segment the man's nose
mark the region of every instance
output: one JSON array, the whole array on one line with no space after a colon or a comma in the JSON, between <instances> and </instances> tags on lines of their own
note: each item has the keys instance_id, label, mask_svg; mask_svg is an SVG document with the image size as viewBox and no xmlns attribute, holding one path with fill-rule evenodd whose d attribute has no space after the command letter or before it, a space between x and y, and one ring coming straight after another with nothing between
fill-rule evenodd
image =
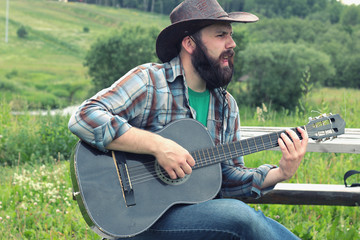
<instances>
[{"instance_id":1,"label":"man's nose","mask_svg":"<svg viewBox=\"0 0 360 240\"><path fill-rule=\"evenodd\" d=\"M236 47L236 43L235 42L231 36L229 36L229 39L226 46L227 49L232 49Z\"/></svg>"}]
</instances>

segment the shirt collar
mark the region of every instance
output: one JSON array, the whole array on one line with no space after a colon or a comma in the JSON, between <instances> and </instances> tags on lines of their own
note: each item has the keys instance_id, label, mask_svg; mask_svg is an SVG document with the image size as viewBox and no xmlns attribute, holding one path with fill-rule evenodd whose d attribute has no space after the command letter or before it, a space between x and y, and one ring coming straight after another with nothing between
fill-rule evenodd
<instances>
[{"instance_id":1,"label":"shirt collar","mask_svg":"<svg viewBox=\"0 0 360 240\"><path fill-rule=\"evenodd\" d=\"M170 77L166 80L169 82L174 82L177 77L182 76L184 77L184 72L183 67L181 63L180 57L178 56L174 58L169 62L168 61L169 66L172 70L172 77Z\"/></svg>"}]
</instances>

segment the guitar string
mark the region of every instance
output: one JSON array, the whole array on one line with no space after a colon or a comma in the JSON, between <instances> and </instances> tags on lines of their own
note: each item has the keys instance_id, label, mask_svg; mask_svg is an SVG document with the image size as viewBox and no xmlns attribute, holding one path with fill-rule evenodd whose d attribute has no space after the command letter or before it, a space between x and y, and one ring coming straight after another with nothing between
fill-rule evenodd
<instances>
[{"instance_id":1,"label":"guitar string","mask_svg":"<svg viewBox=\"0 0 360 240\"><path fill-rule=\"evenodd\" d=\"M132 181L133 184L137 184L145 182L154 179L158 179L155 167L150 166L154 165L156 160L143 164L140 164L136 166L130 167L129 170L134 177ZM248 146L245 152L242 146L241 147L242 156L243 156L259 151L256 143L256 139L259 140L261 139L264 150L274 147L278 146L278 142L275 146L272 141L277 142L278 136L285 131L280 131L274 133L261 136L253 138L254 145L250 147L247 141ZM225 145L229 148L230 152L223 151L224 153L212 156L208 155L208 157L202 158L200 163L214 162L215 163L217 158L223 159L228 158L232 158L232 152L229 146L233 145L233 152L235 151L236 155L239 153L235 147L234 148L235 144L241 144L241 142L235 142L217 146L218 147L224 147ZM200 151L206 151L208 152L210 148L202 149L194 151L192 155L196 155L196 151L200 156L201 155ZM271 141L264 143L263 141L263 137L268 137ZM152 167L151 171L145 170L143 169L148 167ZM161 172L166 174L166 172L163 168L159 168ZM276 139L270 139L276 135ZM140 172L142 173L135 174L135 171ZM301 136L300 133L296 132L298 136ZM133 170L137 168L139 170Z\"/></svg>"},{"instance_id":2,"label":"guitar string","mask_svg":"<svg viewBox=\"0 0 360 240\"><path fill-rule=\"evenodd\" d=\"M151 162L136 166L131 168L129 168L133 170L131 175L135 175L134 179L133 180L134 184L142 183L143 182L149 180L154 179L153 175L157 176L155 168L151 171L146 171L136 176L133 169L135 168L142 167L144 168L137 170L140 171L144 170L145 164L148 167L155 164L155 161L151 161ZM202 158L203 162L208 162L208 161L212 162L218 158L222 158L223 159L227 158L231 158L233 157L231 152L224 152L223 154L219 154L217 157L211 156L204 158ZM264 146L264 150L269 148L278 146L278 144L274 145L271 140L271 137L272 137L276 136L274 134L277 134L275 139L272 139L275 142L279 137L279 133L283 133L281 132L277 132L273 134L266 135L270 140L271 141L266 143L261 144ZM241 156L247 155L258 151L258 147L256 146L256 142L255 137L253 141L254 141L255 145L250 147L249 144L246 150L247 151L242 150L242 154ZM204 149L195 151L196 152L204 151L208 151L208 149ZM234 145L235 144L239 142L237 142L232 144L231 143L226 145L229 147L230 150L230 145ZM166 173L164 169L160 168L163 173ZM239 152L235 149L234 148L235 152ZM201 155L200 152L199 155Z\"/></svg>"},{"instance_id":3,"label":"guitar string","mask_svg":"<svg viewBox=\"0 0 360 240\"><path fill-rule=\"evenodd\" d=\"M271 139L271 137L275 137L275 133L273 134L272 134L261 136L261 142L264 144L260 144L260 145L264 145L265 143L265 149L269 147L272 147L273 143L271 142L276 141L277 141L278 137L278 135L276 135L276 139ZM201 149L193 151L191 155L196 155L197 152L200 156L201 155L200 151L208 151L211 149L217 148L221 147L226 146L229 148L230 145L241 144L240 142L243 141L247 140L245 139L237 142L220 145L216 146L213 148L209 148ZM138 166L133 166L130 168L134 170L134 169L139 167L142 168L143 166L148 167L146 166L150 166L153 164L152 161L151 162L137 165ZM270 142L268 142L264 143L262 137L268 137L270 140ZM254 149L252 145L251 147L251 152L255 149L256 151L257 147L258 146L255 146L255 148ZM207 162L207 161L206 157L204 161L201 162ZM255 145L256 145L256 141L253 137L254 141ZM236 150L235 148L235 152L239 152ZM270 145L268 145L266 144L270 143ZM241 146L242 149L244 148ZM249 147L245 148L248 149L248 148ZM241 151L244 152L243 150ZM213 149L212 151L214 151ZM245 153L244 155L246 155ZM203 157L202 159L204 159ZM274 136L271 136L272 135Z\"/></svg>"},{"instance_id":4,"label":"guitar string","mask_svg":"<svg viewBox=\"0 0 360 240\"><path fill-rule=\"evenodd\" d=\"M156 161L152 161L145 163L130 167L129 169L131 169L133 173L136 173L137 169L141 171L145 167L151 167L154 163ZM207 155L207 157L200 157L200 163L199 161L197 166L203 165L201 164L211 161L216 158L213 157L218 155L213 154L215 155L209 156L211 155ZM258 147L250 147L250 151L239 150L239 152L236 148L232 147L234 148L233 152L236 152L236 154L241 151L243 155L246 155L250 153L254 150L258 151ZM202 149L194 151L193 151L192 155L196 155L194 156L192 156L196 159L197 152L199 156L201 156L200 150L201 151L207 151L207 153L209 149ZM223 154L218 154L219 157L230 157L227 155L223 155L225 154L229 154L231 158L231 152L226 153L226 152ZM269 147L273 147L273 145L271 142L270 145L267 143L262 144L263 145L265 149L264 150ZM230 148L230 145L235 145L233 144L227 144L229 145L228 148ZM248 146L245 150L249 150ZM276 139L272 139L275 141L276 141Z\"/></svg>"},{"instance_id":5,"label":"guitar string","mask_svg":"<svg viewBox=\"0 0 360 240\"><path fill-rule=\"evenodd\" d=\"M130 173L129 174L133 176L131 181L133 185L145 182L154 179L154 175L156 180L157 179L161 177L158 177L155 168L150 171L144 169L147 168L143 165L151 165L150 166L155 164L155 161L151 161L142 165L137 166L134 168L143 167L143 168L138 170L142 171L142 173L140 174L135 175L134 171L133 170L134 166L129 168ZM231 158L232 156L231 157L232 154L228 152L223 153L225 154L221 154L216 157L212 156L204 158L202 162L212 162L218 158L222 159ZM249 150L243 151L242 150L243 155L242 156L250 154L255 150L258 148L254 147L250 147ZM272 144L263 144L267 147L270 147L274 145ZM161 169L162 173L166 173L166 172L162 167Z\"/></svg>"},{"instance_id":6,"label":"guitar string","mask_svg":"<svg viewBox=\"0 0 360 240\"><path fill-rule=\"evenodd\" d=\"M155 167L153 171L145 171L143 174L135 176L133 180L133 184L137 184L145 182L154 179L154 175L156 179L161 178L157 176L157 174L155 169ZM231 152L224 152L224 154L220 154L216 157L215 155L211 156L209 154L209 158L202 158L206 160L201 162L203 162L212 161L217 159L218 158L224 159L227 158L231 158L233 157ZM257 146L253 147L249 147L246 151L242 151L243 156L250 154L254 152L257 152L258 150ZM264 148L263 150L278 146L278 144L274 145L272 142L268 142L265 144L266 143L263 144ZM164 174L167 174L165 170L161 168L161 172ZM154 165L155 161L153 161L147 164ZM277 141L278 137L272 140ZM237 152L236 148L234 152ZM202 150L198 150L196 151L200 151ZM213 162L216 163L216 162L217 161ZM134 174L133 171L132 174Z\"/></svg>"},{"instance_id":7,"label":"guitar string","mask_svg":"<svg viewBox=\"0 0 360 240\"><path fill-rule=\"evenodd\" d=\"M251 153L255 150L254 152L258 152L258 148L256 144L256 139L261 139L262 144L259 146L263 145L264 149L260 150L265 150L269 148L278 146L278 144L274 145L272 141L277 142L278 137L279 139L279 134L286 131L279 131L281 132L276 132L274 133L256 137L257 138L253 138L253 140L255 144L254 145L250 147L247 142L248 148L247 146L246 151L244 151L242 145L241 148L242 154L241 156L247 155ZM143 176L147 177L148 174L151 178L153 178L149 175L156 175L156 171L155 169L151 172L147 171L143 172L144 168L152 167L155 163L154 164L155 160L150 162L146 163L135 166L129 168L135 176L133 181L136 181L135 177L144 178ZM218 147L222 147L225 145L229 148L230 152L223 154L224 155L219 154L218 157L223 158L231 158L232 156L230 148L231 144L233 146L236 144L240 144L241 146L241 142L235 142L217 146ZM209 155L210 158L200 158L202 161L198 163L203 163L207 164L209 160L211 162L216 159ZM196 155L196 153L198 153L200 157L201 155L200 151L209 151L209 147L208 149L202 149L194 151L192 155ZM270 142L263 143L263 137L268 137L270 140ZM234 148L235 151L237 155L237 151L238 152L236 148ZM300 133L297 132L297 135L300 136ZM138 172L141 171L144 173L135 173ZM138 168L138 170L135 169ZM276 137L275 139L273 138ZM135 174L140 174L138 175Z\"/></svg>"}]
</instances>

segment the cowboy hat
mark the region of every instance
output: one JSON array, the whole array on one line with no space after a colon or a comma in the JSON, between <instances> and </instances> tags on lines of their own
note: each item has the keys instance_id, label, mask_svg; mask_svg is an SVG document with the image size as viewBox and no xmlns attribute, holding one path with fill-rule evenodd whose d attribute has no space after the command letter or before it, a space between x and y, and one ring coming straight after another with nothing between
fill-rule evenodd
<instances>
[{"instance_id":1,"label":"cowboy hat","mask_svg":"<svg viewBox=\"0 0 360 240\"><path fill-rule=\"evenodd\" d=\"M251 13L243 12L238 12L226 13L216 0L185 0L176 7L170 14L171 25L162 30L158 36L156 43L156 52L159 58L163 62L167 62L178 55L179 52L178 45L185 36L191 35L203 28L212 24L222 22L236 22L247 23L259 21L259 18Z\"/></svg>"}]
</instances>

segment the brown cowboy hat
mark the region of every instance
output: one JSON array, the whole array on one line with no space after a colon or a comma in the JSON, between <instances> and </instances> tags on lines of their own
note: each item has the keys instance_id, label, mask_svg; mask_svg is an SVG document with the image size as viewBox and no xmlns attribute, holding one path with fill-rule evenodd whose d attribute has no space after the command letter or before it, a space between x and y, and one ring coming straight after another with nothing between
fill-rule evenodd
<instances>
[{"instance_id":1,"label":"brown cowboy hat","mask_svg":"<svg viewBox=\"0 0 360 240\"><path fill-rule=\"evenodd\" d=\"M259 18L251 13L243 12L238 12L226 13L216 0L185 0L176 7L170 14L171 25L162 30L159 35L156 42L156 51L159 58L162 62L167 62L178 55L179 51L178 46L181 40L186 36L191 35L203 28L212 24L222 22L236 22L247 23L259 21Z\"/></svg>"}]
</instances>

